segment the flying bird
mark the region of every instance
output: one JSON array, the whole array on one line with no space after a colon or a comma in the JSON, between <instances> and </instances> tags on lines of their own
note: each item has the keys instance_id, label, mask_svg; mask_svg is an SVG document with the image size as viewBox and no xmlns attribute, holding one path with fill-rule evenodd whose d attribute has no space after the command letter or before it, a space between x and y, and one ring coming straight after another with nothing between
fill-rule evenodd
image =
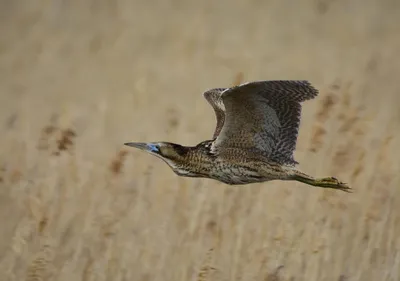
<instances>
[{"instance_id":1,"label":"flying bird","mask_svg":"<svg viewBox=\"0 0 400 281\"><path fill-rule=\"evenodd\" d=\"M255 81L228 88L214 88L203 93L204 97L213 108L216 116L216 127L212 139L204 141L193 147L189 147L169 142L151 142L147 143L135 142L129 142L124 144L143 150L165 161L178 176L210 178L231 185L239 185L276 180L298 181L313 186L336 189L349 192L351 188L345 183L334 177L315 178L296 169L297 162L293 156L296 146L301 115L301 103L314 98L318 95L318 91L307 81L287 80L278 80L274 81Z\"/></svg>"}]
</instances>

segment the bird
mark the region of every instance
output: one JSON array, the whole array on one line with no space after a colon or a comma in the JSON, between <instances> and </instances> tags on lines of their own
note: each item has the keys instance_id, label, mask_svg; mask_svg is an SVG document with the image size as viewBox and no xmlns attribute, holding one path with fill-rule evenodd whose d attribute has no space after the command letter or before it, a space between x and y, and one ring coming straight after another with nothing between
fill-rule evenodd
<instances>
[{"instance_id":1,"label":"bird","mask_svg":"<svg viewBox=\"0 0 400 281\"><path fill-rule=\"evenodd\" d=\"M124 144L147 152L161 159L179 176L187 177L208 178L230 185L241 185L279 180L284 181L296 181L313 186L351 192L349 185L333 177L316 178L305 173L296 168L299 163L294 158L300 123L303 102L313 99L318 96L318 91L308 80L267 80L243 83L232 87L220 88L212 88L204 92L203 96L213 109L216 117L216 126L212 138L201 142L194 146L186 146L169 142L128 142Z\"/></svg>"}]
</instances>

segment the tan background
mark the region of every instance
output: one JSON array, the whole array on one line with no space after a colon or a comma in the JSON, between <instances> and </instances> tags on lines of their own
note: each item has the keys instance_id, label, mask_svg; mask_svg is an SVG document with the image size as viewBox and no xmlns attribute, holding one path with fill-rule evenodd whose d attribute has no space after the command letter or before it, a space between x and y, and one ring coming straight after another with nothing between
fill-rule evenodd
<instances>
[{"instance_id":1,"label":"tan background","mask_svg":"<svg viewBox=\"0 0 400 281\"><path fill-rule=\"evenodd\" d=\"M0 280L132 280L136 281L241 280L249 281L320 280L400 280L400 110L400 2L396 0L234 1L131 1L127 0L45 1L0 1ZM319 176L333 176L350 183L355 190L353 194L315 188L292 182L272 182L232 188L208 179L179 178L161 161L142 152L121 146L126 141L168 141L191 145L211 137L215 123L213 112L201 95L204 90L214 87L224 87L246 81L262 79L308 79L321 91L318 99L305 103L296 157L303 171Z\"/></svg>"}]
</instances>

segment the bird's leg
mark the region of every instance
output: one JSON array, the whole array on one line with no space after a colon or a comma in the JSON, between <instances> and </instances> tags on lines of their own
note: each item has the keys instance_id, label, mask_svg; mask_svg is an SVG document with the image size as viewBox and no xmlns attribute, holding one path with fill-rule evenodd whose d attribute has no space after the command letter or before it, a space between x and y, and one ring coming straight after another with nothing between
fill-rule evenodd
<instances>
[{"instance_id":1,"label":"bird's leg","mask_svg":"<svg viewBox=\"0 0 400 281\"><path fill-rule=\"evenodd\" d=\"M314 178L313 177L299 171L295 170L293 175L290 179L305 183L310 185L319 187L336 189L341 190L346 192L350 192L351 188L345 183L340 181L336 178L335 177L317 178L318 179Z\"/></svg>"}]
</instances>

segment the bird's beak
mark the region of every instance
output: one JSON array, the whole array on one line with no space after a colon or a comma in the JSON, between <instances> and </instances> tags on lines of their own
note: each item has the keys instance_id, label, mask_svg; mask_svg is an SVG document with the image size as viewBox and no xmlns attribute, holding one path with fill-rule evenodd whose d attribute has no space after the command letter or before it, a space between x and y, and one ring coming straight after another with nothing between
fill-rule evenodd
<instances>
[{"instance_id":1,"label":"bird's beak","mask_svg":"<svg viewBox=\"0 0 400 281\"><path fill-rule=\"evenodd\" d=\"M124 145L125 145L137 148L141 150L154 153L158 153L159 151L159 147L157 144L151 143L146 143L132 142L124 143Z\"/></svg>"}]
</instances>

